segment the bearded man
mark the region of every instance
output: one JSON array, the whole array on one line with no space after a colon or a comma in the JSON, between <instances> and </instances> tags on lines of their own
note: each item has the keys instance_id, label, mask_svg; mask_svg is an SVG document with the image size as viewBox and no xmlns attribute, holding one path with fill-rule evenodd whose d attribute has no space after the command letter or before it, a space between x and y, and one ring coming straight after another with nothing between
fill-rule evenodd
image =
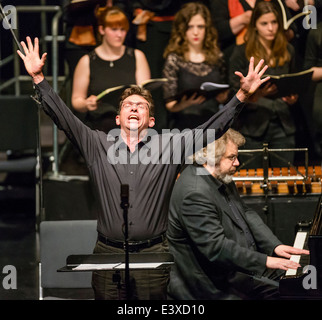
<instances>
[{"instance_id":1,"label":"bearded man","mask_svg":"<svg viewBox=\"0 0 322 320\"><path fill-rule=\"evenodd\" d=\"M283 245L262 220L256 212L245 205L239 195L233 179L234 174L239 165L238 156L238 148L245 143L244 137L234 129L229 130L220 138L193 155L194 164L187 167L181 174L174 187L170 202L167 234L170 251L174 255L175 263L171 270L167 296L171 299L189 300L214 299L279 299L279 279L288 268L295 269L300 265L288 259L293 254L309 254L307 250L296 249L290 246Z\"/></svg>"}]
</instances>

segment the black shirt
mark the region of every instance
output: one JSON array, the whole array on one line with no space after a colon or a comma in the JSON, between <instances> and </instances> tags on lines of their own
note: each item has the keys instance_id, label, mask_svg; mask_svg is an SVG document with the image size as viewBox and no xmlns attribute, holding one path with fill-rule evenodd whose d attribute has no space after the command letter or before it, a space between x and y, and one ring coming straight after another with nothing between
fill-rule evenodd
<instances>
[{"instance_id":1,"label":"black shirt","mask_svg":"<svg viewBox=\"0 0 322 320\"><path fill-rule=\"evenodd\" d=\"M108 135L102 131L92 130L81 122L70 110L46 81L45 79L35 87L45 112L50 116L59 129L63 130L67 136L80 150L87 164L94 188L94 192L100 205L97 215L98 219L97 231L110 239L123 240L124 236L122 231L123 219L123 210L120 206L121 202L120 191L122 184L129 184L129 208L128 212L129 234L129 241L149 239L157 236L165 232L167 228L168 206L173 185L180 171L184 166L186 157L195 152L194 148L201 148L214 139L213 133L215 128L215 138L219 138L231 125L235 117L240 112L242 105L236 96L222 109L201 126L188 132L178 133L149 134L137 146L136 150L132 154L117 132Z\"/></svg>"},{"instance_id":2,"label":"black shirt","mask_svg":"<svg viewBox=\"0 0 322 320\"><path fill-rule=\"evenodd\" d=\"M237 223L243 231L249 249L256 250L256 245L252 233L247 224L243 216L243 214L245 214L244 210L241 210L241 206L239 205L240 201L234 194L234 193L231 189L235 189L235 186L232 187L232 184L228 185L224 184L219 181L218 181L221 185L218 189L223 195L225 199L236 219Z\"/></svg>"}]
</instances>

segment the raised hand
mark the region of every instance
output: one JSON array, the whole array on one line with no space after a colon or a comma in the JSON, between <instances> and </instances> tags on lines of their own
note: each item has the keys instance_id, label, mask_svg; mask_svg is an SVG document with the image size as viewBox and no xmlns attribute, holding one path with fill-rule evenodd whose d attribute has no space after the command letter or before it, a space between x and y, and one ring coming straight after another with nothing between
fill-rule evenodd
<instances>
[{"instance_id":1,"label":"raised hand","mask_svg":"<svg viewBox=\"0 0 322 320\"><path fill-rule=\"evenodd\" d=\"M249 65L248 73L246 77L244 77L242 73L238 71L235 72L236 75L240 77L240 88L236 95L237 95L237 97L240 101L245 102L262 84L270 79L269 77L261 78L264 74L268 67L266 64L263 68L264 61L262 58L255 68L254 67L254 59L255 58L251 57Z\"/></svg>"},{"instance_id":2,"label":"raised hand","mask_svg":"<svg viewBox=\"0 0 322 320\"><path fill-rule=\"evenodd\" d=\"M17 50L18 55L20 56L24 63L26 70L36 84L40 82L44 79L44 76L42 72L42 69L45 63L47 55L47 53L44 53L40 59L39 50L39 41L37 37L34 40L34 45L32 42L30 37L26 37L27 44L26 46L25 42L21 41L21 44L25 53L24 55L20 50Z\"/></svg>"}]
</instances>

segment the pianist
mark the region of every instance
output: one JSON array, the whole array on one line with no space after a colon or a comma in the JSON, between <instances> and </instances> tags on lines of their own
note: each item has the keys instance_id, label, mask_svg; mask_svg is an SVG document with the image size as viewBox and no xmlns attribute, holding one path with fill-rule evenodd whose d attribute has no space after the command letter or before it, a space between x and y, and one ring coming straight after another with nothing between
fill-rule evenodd
<instances>
[{"instance_id":1,"label":"pianist","mask_svg":"<svg viewBox=\"0 0 322 320\"><path fill-rule=\"evenodd\" d=\"M293 254L309 254L307 250L296 249L290 246L283 245L264 223L256 212L246 207L240 198L232 178L238 164L238 148L245 143L244 136L230 128L222 137L194 155L194 165L189 165L181 174L175 185L170 202L168 229L167 235L170 249L175 259L175 266L171 269L168 291L169 299L279 299L279 279L287 269L297 269L299 264L288 259ZM196 163L206 163L201 166Z\"/></svg>"}]
</instances>

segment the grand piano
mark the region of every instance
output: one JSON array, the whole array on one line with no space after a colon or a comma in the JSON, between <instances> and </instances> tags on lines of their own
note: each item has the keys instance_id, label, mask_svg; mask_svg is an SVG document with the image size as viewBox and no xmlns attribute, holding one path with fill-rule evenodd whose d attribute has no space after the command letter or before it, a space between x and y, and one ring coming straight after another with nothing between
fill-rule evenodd
<instances>
[{"instance_id":1,"label":"grand piano","mask_svg":"<svg viewBox=\"0 0 322 320\"><path fill-rule=\"evenodd\" d=\"M282 298L289 299L322 299L322 196L320 196L314 215L312 223L300 226L297 232L293 246L298 248L307 249L310 251L310 255L293 255L290 259L298 262L301 264L301 268L294 270L289 269L281 279L279 288Z\"/></svg>"}]
</instances>

